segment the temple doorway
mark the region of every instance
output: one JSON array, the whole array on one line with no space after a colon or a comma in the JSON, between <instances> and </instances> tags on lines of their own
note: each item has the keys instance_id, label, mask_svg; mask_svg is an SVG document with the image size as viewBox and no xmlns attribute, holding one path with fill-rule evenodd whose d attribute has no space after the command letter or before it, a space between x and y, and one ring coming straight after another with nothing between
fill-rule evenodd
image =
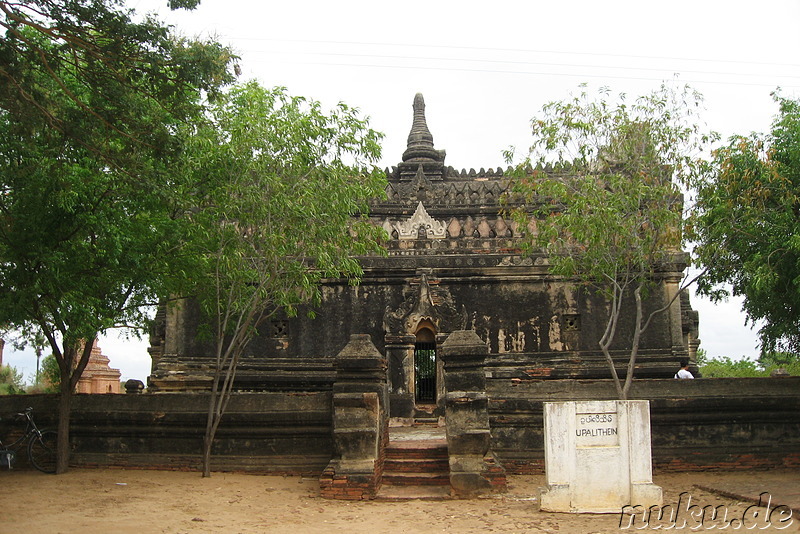
<instances>
[{"instance_id":1,"label":"temple doorway","mask_svg":"<svg viewBox=\"0 0 800 534\"><path fill-rule=\"evenodd\" d=\"M437 400L437 374L436 340L432 325L422 324L417 331L414 354L415 388L415 404L436 404Z\"/></svg>"}]
</instances>

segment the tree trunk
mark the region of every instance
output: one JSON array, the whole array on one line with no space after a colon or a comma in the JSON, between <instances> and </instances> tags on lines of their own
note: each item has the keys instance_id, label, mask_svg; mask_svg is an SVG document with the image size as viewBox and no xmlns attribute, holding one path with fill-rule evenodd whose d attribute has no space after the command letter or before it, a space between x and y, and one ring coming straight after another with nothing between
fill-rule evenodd
<instances>
[{"instance_id":1,"label":"tree trunk","mask_svg":"<svg viewBox=\"0 0 800 534\"><path fill-rule=\"evenodd\" d=\"M208 414L203 446L203 456L202 477L211 477L210 464L211 452L214 439L231 396L233 383L235 376L236 366L238 363L238 354L229 363L225 378L220 388L218 378L221 373L217 372L215 378L210 397Z\"/></svg>"},{"instance_id":2,"label":"tree trunk","mask_svg":"<svg viewBox=\"0 0 800 534\"><path fill-rule=\"evenodd\" d=\"M210 465L211 452L217 424L216 420L217 402L219 393L216 376L212 387L212 391L210 395L206 427L203 442L202 471L202 477L211 477Z\"/></svg>"},{"instance_id":3,"label":"tree trunk","mask_svg":"<svg viewBox=\"0 0 800 534\"><path fill-rule=\"evenodd\" d=\"M610 348L616 334L616 329L620 314L621 309L621 305L624 289L615 285L609 316L604 333L599 341L599 345L606 359L618 396L622 400L626 400L625 397L626 392L623 388L617 372L614 360L610 352Z\"/></svg>"},{"instance_id":4,"label":"tree trunk","mask_svg":"<svg viewBox=\"0 0 800 534\"><path fill-rule=\"evenodd\" d=\"M70 450L69 439L72 390L69 378L61 380L58 408L57 447L56 474L60 474L64 473L68 470L70 458Z\"/></svg>"},{"instance_id":5,"label":"tree trunk","mask_svg":"<svg viewBox=\"0 0 800 534\"><path fill-rule=\"evenodd\" d=\"M621 398L621 400L627 400L634 376L636 362L638 355L640 341L643 330L642 326L643 316L643 305L641 295L642 284L639 284L634 291L636 307L636 315L633 338L631 342L631 350L627 367L626 377Z\"/></svg>"},{"instance_id":6,"label":"tree trunk","mask_svg":"<svg viewBox=\"0 0 800 534\"><path fill-rule=\"evenodd\" d=\"M613 358L611 355L607 345L601 345L602 351L606 359L613 381L618 396L620 400L626 400L626 392L623 387L619 378Z\"/></svg>"},{"instance_id":7,"label":"tree trunk","mask_svg":"<svg viewBox=\"0 0 800 534\"><path fill-rule=\"evenodd\" d=\"M202 471L202 477L211 477L210 466L211 447L213 443L213 436L207 427L204 437L203 444Z\"/></svg>"},{"instance_id":8,"label":"tree trunk","mask_svg":"<svg viewBox=\"0 0 800 534\"><path fill-rule=\"evenodd\" d=\"M58 409L57 446L56 474L61 474L68 470L70 458L70 431L71 401L79 380L88 362L93 344L85 341L79 358L76 363L78 352L74 347L65 346L63 352L58 350L58 345L51 336L50 342L59 365L61 377Z\"/></svg>"},{"instance_id":9,"label":"tree trunk","mask_svg":"<svg viewBox=\"0 0 800 534\"><path fill-rule=\"evenodd\" d=\"M213 378L209 401L206 425L203 442L202 473L202 477L211 477L210 465L211 455L214 438L222 416L222 410L221 408L226 390L224 386L220 392L221 365L217 363ZM222 356L218 356L217 361L222 361Z\"/></svg>"}]
</instances>

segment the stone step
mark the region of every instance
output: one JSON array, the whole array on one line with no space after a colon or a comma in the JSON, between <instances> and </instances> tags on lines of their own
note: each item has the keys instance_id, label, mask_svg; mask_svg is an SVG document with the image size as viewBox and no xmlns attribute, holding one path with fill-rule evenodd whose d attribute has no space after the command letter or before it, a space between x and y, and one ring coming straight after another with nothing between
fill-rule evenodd
<instances>
[{"instance_id":1,"label":"stone step","mask_svg":"<svg viewBox=\"0 0 800 534\"><path fill-rule=\"evenodd\" d=\"M444 458L388 458L384 460L384 473L449 473L449 464L448 460L445 456Z\"/></svg>"},{"instance_id":2,"label":"stone step","mask_svg":"<svg viewBox=\"0 0 800 534\"><path fill-rule=\"evenodd\" d=\"M438 426L438 422L436 425L425 425L403 426L390 427L389 432L389 437L390 441L439 441L446 444L446 428Z\"/></svg>"},{"instance_id":3,"label":"stone step","mask_svg":"<svg viewBox=\"0 0 800 534\"><path fill-rule=\"evenodd\" d=\"M397 442L399 443L390 442L385 451L385 459L448 459L448 453L447 445L437 443L433 444L422 442Z\"/></svg>"},{"instance_id":4,"label":"stone step","mask_svg":"<svg viewBox=\"0 0 800 534\"><path fill-rule=\"evenodd\" d=\"M447 443L444 433L444 429L438 428L438 419L431 418L430 425L416 425L412 427L390 429L389 442L385 450L384 465L381 489L377 496L379 500L401 501L418 499L441 500L450 496L449 461Z\"/></svg>"},{"instance_id":5,"label":"stone step","mask_svg":"<svg viewBox=\"0 0 800 534\"><path fill-rule=\"evenodd\" d=\"M382 485L375 498L376 501L391 502L400 502L414 500L443 500L450 499L450 488L445 486L404 486Z\"/></svg>"},{"instance_id":6,"label":"stone step","mask_svg":"<svg viewBox=\"0 0 800 534\"><path fill-rule=\"evenodd\" d=\"M382 479L382 484L390 486L449 486L450 482L449 473L388 473L384 472Z\"/></svg>"},{"instance_id":7,"label":"stone step","mask_svg":"<svg viewBox=\"0 0 800 534\"><path fill-rule=\"evenodd\" d=\"M422 427L439 428L439 417L414 417L414 427Z\"/></svg>"},{"instance_id":8,"label":"stone step","mask_svg":"<svg viewBox=\"0 0 800 534\"><path fill-rule=\"evenodd\" d=\"M436 404L424 404L415 406L413 414L415 418L436 418L438 417Z\"/></svg>"}]
</instances>

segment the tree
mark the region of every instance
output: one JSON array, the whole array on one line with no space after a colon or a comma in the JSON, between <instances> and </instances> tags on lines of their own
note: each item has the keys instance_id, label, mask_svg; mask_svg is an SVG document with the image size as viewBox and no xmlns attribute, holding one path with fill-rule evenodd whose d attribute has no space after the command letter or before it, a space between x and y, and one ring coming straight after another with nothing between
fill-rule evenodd
<instances>
[{"instance_id":1,"label":"tree","mask_svg":"<svg viewBox=\"0 0 800 534\"><path fill-rule=\"evenodd\" d=\"M61 377L59 364L51 353L43 359L40 374L40 385L39 385L44 393L57 393L60 391Z\"/></svg>"},{"instance_id":2,"label":"tree","mask_svg":"<svg viewBox=\"0 0 800 534\"><path fill-rule=\"evenodd\" d=\"M72 393L89 359L92 343L98 334L117 326L141 326L148 320L141 307L153 302L168 267L167 259L177 245L180 227L175 216L170 167L181 153L180 125L200 113L202 91L214 96L220 84L233 80L229 70L232 55L218 44L177 40L157 20L132 21L130 12L120 10L116 0L44 0L19 3L0 2L3 32L0 40L0 166L0 323L17 329L30 339L42 335L52 350L60 371L58 473L67 470L69 456L69 417Z\"/></svg>"},{"instance_id":3,"label":"tree","mask_svg":"<svg viewBox=\"0 0 800 534\"><path fill-rule=\"evenodd\" d=\"M724 299L731 293L745 297L743 308L752 323L764 321L759 331L762 352L784 351L800 353L800 101L787 99L775 93L774 98L780 109L769 135L732 136L728 145L714 152L714 172L698 183L697 204L698 210L693 222L699 260L708 267L708 274L699 286L699 290L716 301Z\"/></svg>"},{"instance_id":4,"label":"tree","mask_svg":"<svg viewBox=\"0 0 800 534\"><path fill-rule=\"evenodd\" d=\"M725 356L713 358L701 357L698 350L697 364L701 373L704 378L725 378L734 377L739 378L768 376L768 373L759 368L755 362L745 357L735 360Z\"/></svg>"},{"instance_id":5,"label":"tree","mask_svg":"<svg viewBox=\"0 0 800 534\"><path fill-rule=\"evenodd\" d=\"M381 251L379 240L384 236L383 229L372 226L362 214L367 214L367 200L385 194L385 176L373 166L380 156L380 134L368 128L367 120L360 117L358 111L341 104L327 114L318 102L288 95L284 88L266 89L253 82L232 89L213 104L206 123L195 132L178 175L183 176L189 238L179 260L190 260L181 279L181 294L194 296L204 313L214 349L215 363L204 444L203 476L210 476L210 458L214 437L234 387L238 361L264 321L281 309L293 315L301 304L317 305L321 300L320 282L326 278L348 278L355 283L363 272L354 256Z\"/></svg>"},{"instance_id":6,"label":"tree","mask_svg":"<svg viewBox=\"0 0 800 534\"><path fill-rule=\"evenodd\" d=\"M767 377L772 376L773 372L780 371L792 376L800 376L800 355L789 353L774 353L762 354L756 362L746 357L735 360L725 356L721 357L709 358L703 349L698 349L697 363L703 377L707 378L730 377Z\"/></svg>"},{"instance_id":7,"label":"tree","mask_svg":"<svg viewBox=\"0 0 800 534\"><path fill-rule=\"evenodd\" d=\"M758 359L759 366L767 370L782 368L791 369L792 374L800 375L800 353L780 352L762 352Z\"/></svg>"},{"instance_id":8,"label":"tree","mask_svg":"<svg viewBox=\"0 0 800 534\"><path fill-rule=\"evenodd\" d=\"M25 393L22 373L12 366L4 365L0 365L0 395L12 395Z\"/></svg>"},{"instance_id":9,"label":"tree","mask_svg":"<svg viewBox=\"0 0 800 534\"><path fill-rule=\"evenodd\" d=\"M0 77L5 81L0 86L0 107L13 117L23 117L32 122L31 127L47 127L112 167L132 175L153 159L141 157L143 151L169 152L178 148L168 126L170 120L195 113L199 89L215 96L221 84L233 81L228 69L234 57L228 49L213 41L203 42L178 39L162 24L151 17L137 23L132 20L133 11L120 9L121 0L30 0L25 2L0 1L0 26L4 31L0 38ZM171 7L193 7L199 0L171 0Z\"/></svg>"},{"instance_id":10,"label":"tree","mask_svg":"<svg viewBox=\"0 0 800 534\"><path fill-rule=\"evenodd\" d=\"M547 253L551 272L605 298L608 304L605 330L598 343L607 361L619 397L626 400L633 377L641 338L656 315L668 310L680 293L680 289L663 305L654 309L646 303L648 296L657 290L660 270L682 270L687 258L680 250L683 221L683 199L679 187L701 171L702 166L695 156L713 137L702 134L694 111L701 97L686 87L679 93L663 85L659 90L628 104L624 94L614 104L604 88L595 100L584 91L579 96L544 106L542 116L531 121L534 140L527 157L519 166L509 202L516 206L512 211L513 218L524 232L524 246L529 252L539 250ZM623 303L633 299L635 313L628 353L624 384L620 380L611 351L613 345L622 348L627 340L618 339ZM533 165L538 167L532 172L526 171Z\"/></svg>"}]
</instances>

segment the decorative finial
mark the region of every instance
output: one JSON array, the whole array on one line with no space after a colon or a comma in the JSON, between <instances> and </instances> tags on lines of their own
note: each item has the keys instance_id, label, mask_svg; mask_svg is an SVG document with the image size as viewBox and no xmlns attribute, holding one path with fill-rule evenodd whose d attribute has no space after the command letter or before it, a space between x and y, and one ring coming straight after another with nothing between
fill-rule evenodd
<instances>
[{"instance_id":1,"label":"decorative finial","mask_svg":"<svg viewBox=\"0 0 800 534\"><path fill-rule=\"evenodd\" d=\"M402 158L404 162L410 160L423 160L440 161L442 157L439 152L434 147L432 134L430 132L426 123L424 99L422 93L417 93L414 98L413 107L413 122L407 143L407 149L404 153Z\"/></svg>"}]
</instances>

